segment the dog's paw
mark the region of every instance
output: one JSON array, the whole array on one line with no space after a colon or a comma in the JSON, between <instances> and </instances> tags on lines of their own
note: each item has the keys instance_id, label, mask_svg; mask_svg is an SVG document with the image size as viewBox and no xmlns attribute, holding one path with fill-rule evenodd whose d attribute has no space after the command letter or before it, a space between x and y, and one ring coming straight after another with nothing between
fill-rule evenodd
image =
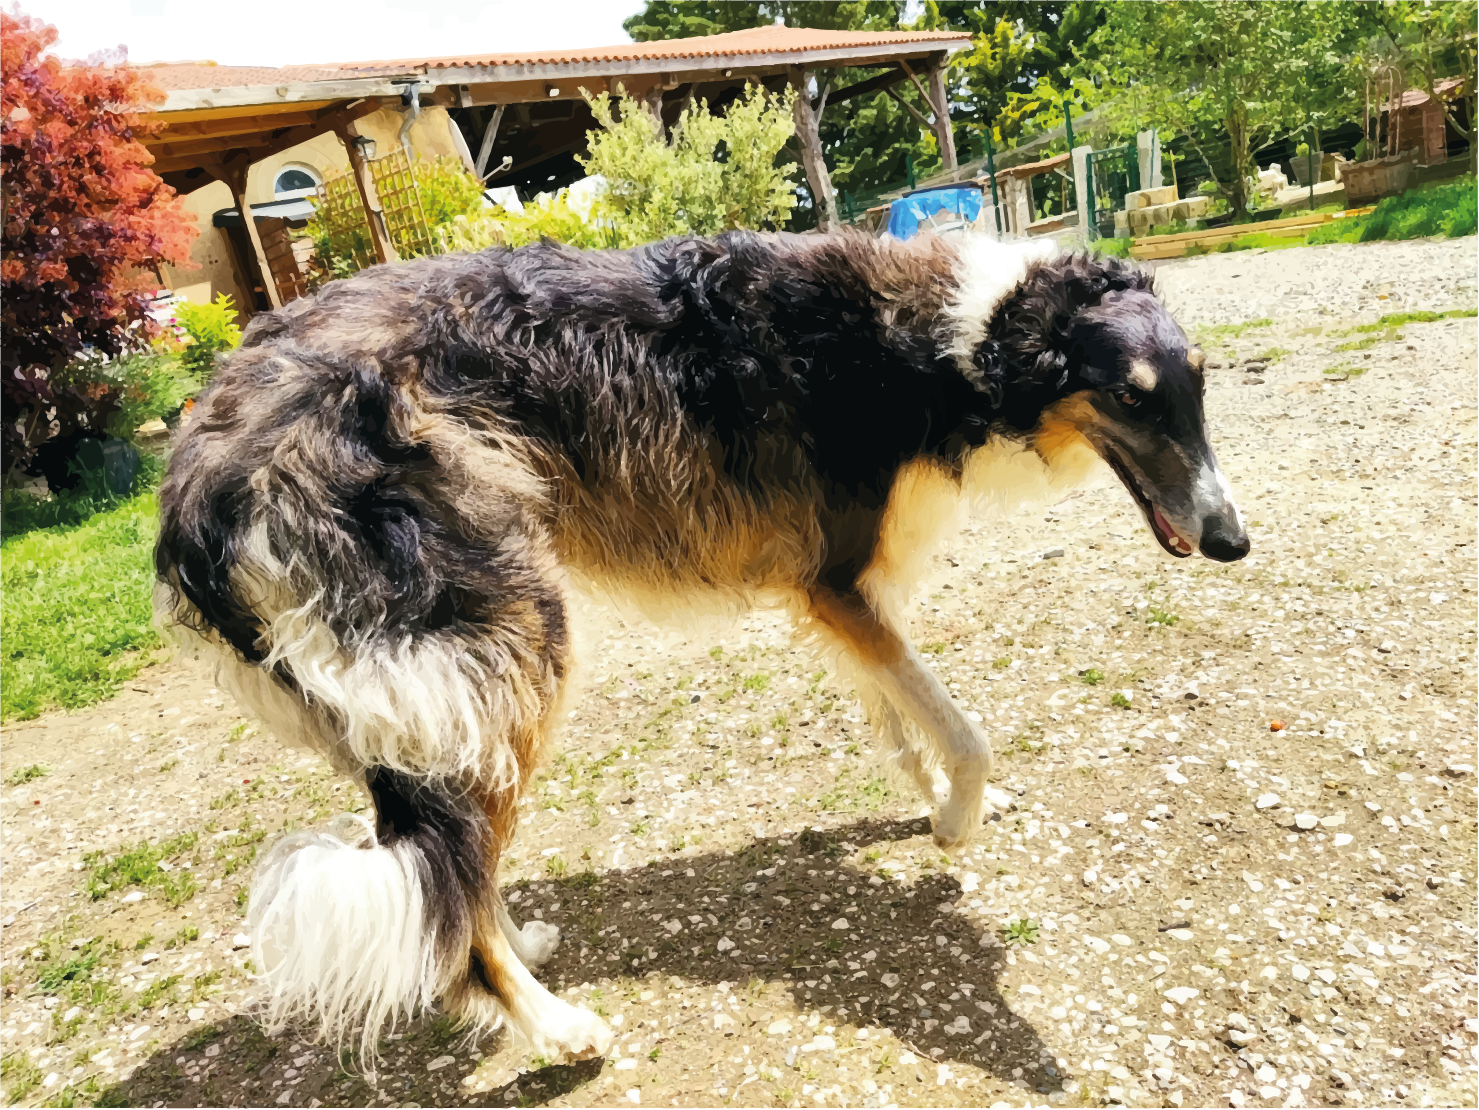
<instances>
[{"instance_id":1,"label":"dog's paw","mask_svg":"<svg viewBox=\"0 0 1479 1110\"><path fill-rule=\"evenodd\" d=\"M569 1063L603 1057L609 1053L614 1039L612 1031L600 1017L583 1008L557 1001L555 1008L550 1006L542 1016L542 1022L531 1038L534 1054L543 1057L553 1063Z\"/></svg>"},{"instance_id":2,"label":"dog's paw","mask_svg":"<svg viewBox=\"0 0 1479 1110\"><path fill-rule=\"evenodd\" d=\"M519 955L525 966L531 969L540 967L552 957L559 943L561 936L559 928L543 921L530 920L523 925L520 931L521 942Z\"/></svg>"}]
</instances>

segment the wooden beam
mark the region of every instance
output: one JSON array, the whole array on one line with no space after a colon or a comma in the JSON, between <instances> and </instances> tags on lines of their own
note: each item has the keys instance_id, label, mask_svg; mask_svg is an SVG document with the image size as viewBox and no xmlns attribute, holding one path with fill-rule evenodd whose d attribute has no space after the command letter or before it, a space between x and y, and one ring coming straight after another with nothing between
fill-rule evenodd
<instances>
[{"instance_id":1,"label":"wooden beam","mask_svg":"<svg viewBox=\"0 0 1479 1110\"><path fill-rule=\"evenodd\" d=\"M882 90L902 107L927 131L934 131L934 123L906 101L893 88L889 87Z\"/></svg>"},{"instance_id":2,"label":"wooden beam","mask_svg":"<svg viewBox=\"0 0 1479 1110\"><path fill-rule=\"evenodd\" d=\"M231 152L249 153L252 161L257 161L334 130L338 124L351 122L379 110L382 105L378 98L354 102L349 105L313 113L312 122L257 134L250 134L231 138L191 140L178 143L159 144L150 148L156 159L154 170L158 174L205 164L209 159L224 160L232 157Z\"/></svg>"},{"instance_id":3,"label":"wooden beam","mask_svg":"<svg viewBox=\"0 0 1479 1110\"><path fill-rule=\"evenodd\" d=\"M901 69L891 68L883 73L830 94L827 99L827 104L834 104L857 97L885 90L889 86L905 79L905 75ZM814 102L814 110L819 109L819 105Z\"/></svg>"},{"instance_id":4,"label":"wooden beam","mask_svg":"<svg viewBox=\"0 0 1479 1110\"><path fill-rule=\"evenodd\" d=\"M807 74L805 68L794 66L789 69L789 81L796 94L793 105L793 115L796 133L816 212L818 229L826 233L837 227L839 221L835 196L823 155L817 121L807 87Z\"/></svg>"},{"instance_id":5,"label":"wooden beam","mask_svg":"<svg viewBox=\"0 0 1479 1110\"><path fill-rule=\"evenodd\" d=\"M932 106L932 102L929 94L923 85L905 60L899 59L898 65L914 86L919 93L923 102L928 106Z\"/></svg>"},{"instance_id":6,"label":"wooden beam","mask_svg":"<svg viewBox=\"0 0 1479 1110\"><path fill-rule=\"evenodd\" d=\"M242 153L228 161L216 161L205 167L227 184L242 216L246 232L252 247L263 288L272 309L279 309L282 304L250 206L247 201L247 185L251 164L251 157Z\"/></svg>"},{"instance_id":7,"label":"wooden beam","mask_svg":"<svg viewBox=\"0 0 1479 1110\"><path fill-rule=\"evenodd\" d=\"M389 233L374 184L362 153L354 140L360 136L353 121L347 121L334 128L345 146L365 213L377 259L382 263L400 260Z\"/></svg>"},{"instance_id":8,"label":"wooden beam","mask_svg":"<svg viewBox=\"0 0 1479 1110\"><path fill-rule=\"evenodd\" d=\"M164 123L166 127L172 128L188 123L202 121L220 121L235 118L253 118L273 114L298 114L330 107L344 102L344 98L274 104L241 105L219 108L196 108L173 111L160 111L151 117Z\"/></svg>"},{"instance_id":9,"label":"wooden beam","mask_svg":"<svg viewBox=\"0 0 1479 1110\"><path fill-rule=\"evenodd\" d=\"M500 104L496 106L492 117L485 130L475 167L475 174L481 182L487 172L486 168L506 109L505 105Z\"/></svg>"},{"instance_id":10,"label":"wooden beam","mask_svg":"<svg viewBox=\"0 0 1479 1110\"><path fill-rule=\"evenodd\" d=\"M212 138L266 131L313 122L319 114L308 110L282 113L259 114L193 122L171 123L161 131L140 140L147 146L205 138Z\"/></svg>"}]
</instances>

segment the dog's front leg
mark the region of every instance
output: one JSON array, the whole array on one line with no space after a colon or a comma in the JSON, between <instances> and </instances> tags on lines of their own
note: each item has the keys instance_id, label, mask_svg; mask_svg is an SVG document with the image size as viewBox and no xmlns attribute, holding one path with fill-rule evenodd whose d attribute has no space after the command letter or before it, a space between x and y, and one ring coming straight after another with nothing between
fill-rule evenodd
<instances>
[{"instance_id":1,"label":"dog's front leg","mask_svg":"<svg viewBox=\"0 0 1479 1110\"><path fill-rule=\"evenodd\" d=\"M935 842L947 852L962 847L979 827L988 811L987 782L994 770L992 752L986 736L960 711L939 679L925 666L908 642L860 593L817 588L809 596L810 615L831 633L893 705L916 722L933 740L950 781L950 794L932 821Z\"/></svg>"}]
</instances>

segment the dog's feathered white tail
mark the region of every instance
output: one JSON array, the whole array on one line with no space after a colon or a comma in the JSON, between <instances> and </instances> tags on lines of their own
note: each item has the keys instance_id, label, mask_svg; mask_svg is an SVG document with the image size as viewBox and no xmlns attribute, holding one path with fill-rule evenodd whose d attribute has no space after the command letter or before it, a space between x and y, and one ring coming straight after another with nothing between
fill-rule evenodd
<instances>
[{"instance_id":1,"label":"dog's feathered white tail","mask_svg":"<svg viewBox=\"0 0 1479 1110\"><path fill-rule=\"evenodd\" d=\"M433 1002L443 992L445 975L437 970L437 938L428 931L424 886L429 876L428 862L416 842L403 839L388 847L379 844L369 824L351 815L341 815L333 831L296 833L279 840L261 863L252 886L249 913L253 957L269 990L265 1024L274 1031L290 1023L314 1026L328 1043L345 1043L358 1028L362 1058L373 1061L378 1034Z\"/></svg>"}]
</instances>

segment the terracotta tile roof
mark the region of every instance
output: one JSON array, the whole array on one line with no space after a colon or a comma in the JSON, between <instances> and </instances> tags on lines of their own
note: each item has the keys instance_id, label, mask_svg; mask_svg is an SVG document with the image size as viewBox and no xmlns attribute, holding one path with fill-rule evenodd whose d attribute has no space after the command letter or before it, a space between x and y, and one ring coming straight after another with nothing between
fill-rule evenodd
<instances>
[{"instance_id":1,"label":"terracotta tile roof","mask_svg":"<svg viewBox=\"0 0 1479 1110\"><path fill-rule=\"evenodd\" d=\"M138 67L155 85L165 92L184 90L282 85L286 83L335 80L388 73L407 72L393 67L377 69L368 66L350 73L338 66L299 66L279 67L222 66L209 63L184 62L158 64Z\"/></svg>"},{"instance_id":2,"label":"terracotta tile roof","mask_svg":"<svg viewBox=\"0 0 1479 1110\"><path fill-rule=\"evenodd\" d=\"M280 67L224 66L206 62L157 63L140 67L163 92L267 86L316 81L337 81L392 75L426 73L449 68L592 64L622 62L640 63L689 58L701 59L875 48L888 53L968 44L969 34L953 32L854 32L768 26L717 35L592 48L514 53L475 53L444 57L333 63Z\"/></svg>"},{"instance_id":3,"label":"terracotta tile roof","mask_svg":"<svg viewBox=\"0 0 1479 1110\"><path fill-rule=\"evenodd\" d=\"M568 50L552 50L517 53L472 53L436 58L403 59L342 64L340 70L385 67L448 68L562 64L720 57L878 47L908 47L926 43L965 44L971 40L967 32L850 32L776 26L767 26L716 35Z\"/></svg>"},{"instance_id":4,"label":"terracotta tile roof","mask_svg":"<svg viewBox=\"0 0 1479 1110\"><path fill-rule=\"evenodd\" d=\"M1428 102L1430 98L1426 91L1418 89L1409 89L1402 94L1400 103L1402 108L1416 107ZM1447 94L1456 89L1462 84L1464 79L1460 77L1453 77L1438 82L1435 86L1435 91L1445 99L1449 99ZM1385 101L1382 108L1385 109Z\"/></svg>"}]
</instances>

